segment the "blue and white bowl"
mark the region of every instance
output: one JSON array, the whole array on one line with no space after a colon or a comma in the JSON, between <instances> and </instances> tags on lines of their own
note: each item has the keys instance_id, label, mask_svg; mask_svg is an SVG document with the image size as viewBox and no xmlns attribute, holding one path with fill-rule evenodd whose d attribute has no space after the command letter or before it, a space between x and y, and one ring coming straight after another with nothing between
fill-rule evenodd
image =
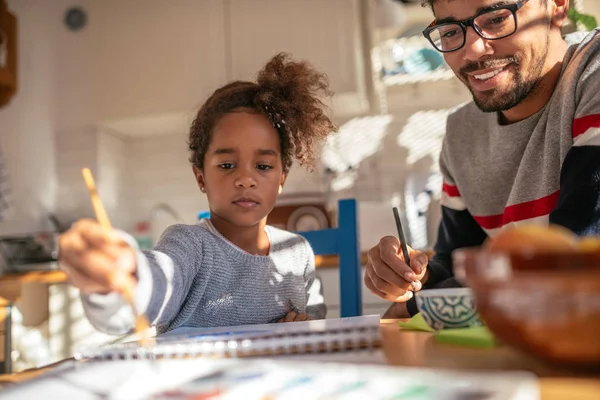
<instances>
[{"instance_id":1,"label":"blue and white bowl","mask_svg":"<svg viewBox=\"0 0 600 400\"><path fill-rule=\"evenodd\" d=\"M424 290L416 293L416 301L417 307L423 318L431 328L437 330L472 327L483 325L476 311L473 297L471 289L467 288L446 288L444 289L436 289Z\"/></svg>"}]
</instances>

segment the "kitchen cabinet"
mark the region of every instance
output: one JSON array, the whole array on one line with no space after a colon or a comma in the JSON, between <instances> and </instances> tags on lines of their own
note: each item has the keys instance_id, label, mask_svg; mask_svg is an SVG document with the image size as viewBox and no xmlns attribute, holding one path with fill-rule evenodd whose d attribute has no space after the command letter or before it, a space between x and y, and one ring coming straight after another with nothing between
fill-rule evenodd
<instances>
[{"instance_id":1,"label":"kitchen cabinet","mask_svg":"<svg viewBox=\"0 0 600 400\"><path fill-rule=\"evenodd\" d=\"M257 71L275 54L282 51L291 53L295 58L307 60L320 70L328 74L331 86L335 93L333 106L335 116L357 114L367 111L368 106L366 89L365 56L362 49L363 39L361 0L252 0L229 0L226 4L225 16L228 27L229 65L231 79L254 79Z\"/></svg>"},{"instance_id":2,"label":"kitchen cabinet","mask_svg":"<svg viewBox=\"0 0 600 400\"><path fill-rule=\"evenodd\" d=\"M96 22L77 34L70 33L63 38L67 45L60 55L59 80L64 96L60 121L61 127L84 126L90 123L114 130L126 136L136 137L187 131L197 109L216 88L231 80L254 80L257 73L271 57L280 52L288 52L296 59L306 60L328 76L335 95L330 106L336 119L367 113L369 106L366 84L370 68L366 64L369 58L364 53L363 0L204 0L182 0L167 8L156 0L148 0L144 5L144 13L139 13L139 1L128 2L116 13L115 9L104 2L89 2L89 13ZM102 29L111 24L111 33L107 36Z\"/></svg>"},{"instance_id":3,"label":"kitchen cabinet","mask_svg":"<svg viewBox=\"0 0 600 400\"><path fill-rule=\"evenodd\" d=\"M0 108L8 103L16 93L17 85L17 22L16 18L7 8L5 0L0 0Z\"/></svg>"}]
</instances>

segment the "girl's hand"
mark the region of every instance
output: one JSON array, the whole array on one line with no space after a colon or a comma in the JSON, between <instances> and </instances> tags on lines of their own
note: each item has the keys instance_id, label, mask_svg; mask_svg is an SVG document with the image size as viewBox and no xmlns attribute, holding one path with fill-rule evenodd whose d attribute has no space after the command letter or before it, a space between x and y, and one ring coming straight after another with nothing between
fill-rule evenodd
<instances>
[{"instance_id":1,"label":"girl's hand","mask_svg":"<svg viewBox=\"0 0 600 400\"><path fill-rule=\"evenodd\" d=\"M278 320L277 323L290 322L294 322L312 320L314 319L310 317L305 313L297 313L293 311L291 311L284 317Z\"/></svg>"},{"instance_id":2,"label":"girl's hand","mask_svg":"<svg viewBox=\"0 0 600 400\"><path fill-rule=\"evenodd\" d=\"M123 291L135 284L136 259L135 254L131 247L111 231L106 230L95 221L91 220L80 220L72 228L59 237L59 266L67 273L70 283L79 288L82 293L106 293L114 291Z\"/></svg>"}]
</instances>

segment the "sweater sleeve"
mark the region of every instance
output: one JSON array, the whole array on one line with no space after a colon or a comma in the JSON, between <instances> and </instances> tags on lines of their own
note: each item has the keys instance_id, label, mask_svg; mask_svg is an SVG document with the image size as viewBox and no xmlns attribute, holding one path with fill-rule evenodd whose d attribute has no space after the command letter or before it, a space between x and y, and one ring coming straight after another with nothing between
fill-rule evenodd
<instances>
[{"instance_id":1,"label":"sweater sleeve","mask_svg":"<svg viewBox=\"0 0 600 400\"><path fill-rule=\"evenodd\" d=\"M137 283L134 299L138 312L146 315L152 326L166 326L178 313L187 296L196 274L201 264L202 256L201 247L190 227L185 225L174 225L167 229L153 250L139 251L134 239L130 235L123 234L124 239L137 251ZM130 333L133 329L135 321L131 308L117 292L107 294L90 294L81 296L85 313L92 324L99 330L109 334L120 335Z\"/></svg>"},{"instance_id":2,"label":"sweater sleeve","mask_svg":"<svg viewBox=\"0 0 600 400\"><path fill-rule=\"evenodd\" d=\"M556 208L551 213L549 217L551 223L563 225L578 235L600 235L600 99L598 95L598 88L600 84L600 51L596 49L583 68L576 84L574 104L575 108L571 132L572 144L562 163L560 179L560 192Z\"/></svg>"},{"instance_id":3,"label":"sweater sleeve","mask_svg":"<svg viewBox=\"0 0 600 400\"><path fill-rule=\"evenodd\" d=\"M597 110L599 114L590 114L575 120L573 130L574 142L573 146L568 152L563 162L560 179L560 192L556 208L549 215L550 222L564 226L581 236L600 235L600 107Z\"/></svg>"}]
</instances>

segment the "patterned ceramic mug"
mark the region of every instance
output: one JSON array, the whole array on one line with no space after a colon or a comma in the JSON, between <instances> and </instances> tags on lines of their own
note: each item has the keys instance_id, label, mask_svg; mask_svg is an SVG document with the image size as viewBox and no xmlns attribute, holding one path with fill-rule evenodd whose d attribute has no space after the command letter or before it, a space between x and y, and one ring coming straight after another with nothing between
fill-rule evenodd
<instances>
[{"instance_id":1,"label":"patterned ceramic mug","mask_svg":"<svg viewBox=\"0 0 600 400\"><path fill-rule=\"evenodd\" d=\"M433 289L417 292L416 299L417 307L423 318L431 328L437 330L478 326L483 325L475 309L471 288L446 288L444 289Z\"/></svg>"}]
</instances>

